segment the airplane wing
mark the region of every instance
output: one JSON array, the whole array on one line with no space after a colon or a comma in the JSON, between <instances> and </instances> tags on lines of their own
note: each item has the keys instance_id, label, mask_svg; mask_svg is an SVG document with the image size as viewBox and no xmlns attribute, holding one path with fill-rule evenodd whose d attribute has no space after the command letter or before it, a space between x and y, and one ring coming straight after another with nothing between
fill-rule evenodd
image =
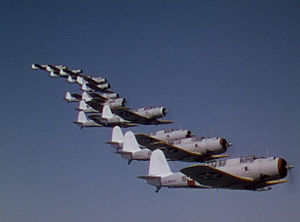
<instances>
[{"instance_id":1,"label":"airplane wing","mask_svg":"<svg viewBox=\"0 0 300 222\"><path fill-rule=\"evenodd\" d=\"M114 93L114 91L107 89L109 88L105 89L102 89L92 84L88 83L86 85L93 90L97 92L103 92L110 93Z\"/></svg>"},{"instance_id":2,"label":"airplane wing","mask_svg":"<svg viewBox=\"0 0 300 222\"><path fill-rule=\"evenodd\" d=\"M190 162L201 161L199 162L204 161L206 156L205 157L202 153L194 152L190 151L181 147L166 143L167 142L161 141L157 141L159 142L152 143L152 145L146 147L153 151L156 149L159 149L163 151L165 155L168 160L180 160Z\"/></svg>"},{"instance_id":3,"label":"airplane wing","mask_svg":"<svg viewBox=\"0 0 300 222\"><path fill-rule=\"evenodd\" d=\"M254 179L247 177L243 177L236 175L205 165L194 165L196 166L187 167L180 170L182 173L193 179L201 184L209 186L213 188L223 188L240 189L244 189L247 187L251 187L254 183Z\"/></svg>"},{"instance_id":4,"label":"airplane wing","mask_svg":"<svg viewBox=\"0 0 300 222\"><path fill-rule=\"evenodd\" d=\"M122 109L118 109L114 110L114 113L126 120L130 121L131 122L137 123L145 125L152 124L164 124L173 123L173 121L163 120L159 120L151 118L148 117L140 114L132 110L126 109L120 108Z\"/></svg>"},{"instance_id":5,"label":"airplane wing","mask_svg":"<svg viewBox=\"0 0 300 222\"><path fill-rule=\"evenodd\" d=\"M97 123L101 122L102 118L101 115L97 115L94 114L90 115L87 117Z\"/></svg>"},{"instance_id":6,"label":"airplane wing","mask_svg":"<svg viewBox=\"0 0 300 222\"><path fill-rule=\"evenodd\" d=\"M153 151L156 149L161 149L164 153L165 154L167 159L172 160L180 160L190 162L198 161L200 162L204 161L208 159L215 159L219 158L228 157L228 155L220 155L204 156L203 154L196 152L189 151L181 147L166 143L165 141L157 139L153 137L146 134L135 134L136 138L139 144L148 148Z\"/></svg>"},{"instance_id":7,"label":"airplane wing","mask_svg":"<svg viewBox=\"0 0 300 222\"><path fill-rule=\"evenodd\" d=\"M139 144L143 146L150 146L155 143L160 142L160 140L146 134L135 134L135 136Z\"/></svg>"}]
</instances>

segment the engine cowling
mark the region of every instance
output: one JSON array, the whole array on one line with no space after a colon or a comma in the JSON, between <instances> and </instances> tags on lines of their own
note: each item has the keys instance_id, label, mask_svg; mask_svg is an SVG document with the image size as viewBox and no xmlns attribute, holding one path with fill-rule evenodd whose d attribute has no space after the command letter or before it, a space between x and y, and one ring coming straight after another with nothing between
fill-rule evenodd
<instances>
[{"instance_id":1,"label":"engine cowling","mask_svg":"<svg viewBox=\"0 0 300 222\"><path fill-rule=\"evenodd\" d=\"M144 107L146 108L142 108L135 110L135 111L141 115L146 116L149 118L154 119L163 117L167 114L168 110L164 107Z\"/></svg>"},{"instance_id":2,"label":"engine cowling","mask_svg":"<svg viewBox=\"0 0 300 222\"><path fill-rule=\"evenodd\" d=\"M151 136L155 138L167 141L180 140L180 139L189 138L193 135L191 131L190 130L180 129L166 129L164 130L160 130L155 132L149 133L149 136Z\"/></svg>"},{"instance_id":3,"label":"engine cowling","mask_svg":"<svg viewBox=\"0 0 300 222\"><path fill-rule=\"evenodd\" d=\"M113 109L119 107L123 107L125 106L127 101L126 100L125 98L119 98L115 99L111 99L107 100L107 102L105 104L109 105L111 109Z\"/></svg>"}]
</instances>

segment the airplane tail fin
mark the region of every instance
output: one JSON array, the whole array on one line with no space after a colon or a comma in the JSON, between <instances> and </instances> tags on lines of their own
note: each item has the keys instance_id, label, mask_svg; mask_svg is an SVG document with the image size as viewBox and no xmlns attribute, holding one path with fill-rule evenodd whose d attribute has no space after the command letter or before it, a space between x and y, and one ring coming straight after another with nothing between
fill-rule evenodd
<instances>
[{"instance_id":1,"label":"airplane tail fin","mask_svg":"<svg viewBox=\"0 0 300 222\"><path fill-rule=\"evenodd\" d=\"M131 131L127 131L125 134L124 138L123 151L125 152L129 152L133 153L134 152L139 151L141 150L139 145L137 141L133 132Z\"/></svg>"},{"instance_id":2,"label":"airplane tail fin","mask_svg":"<svg viewBox=\"0 0 300 222\"><path fill-rule=\"evenodd\" d=\"M70 92L66 92L65 99L65 100L69 101L73 98L72 97Z\"/></svg>"},{"instance_id":3,"label":"airplane tail fin","mask_svg":"<svg viewBox=\"0 0 300 222\"><path fill-rule=\"evenodd\" d=\"M114 144L118 145L123 143L124 141L124 136L120 127L119 126L115 126L112 131L112 137L110 142L106 142L109 144Z\"/></svg>"},{"instance_id":4,"label":"airplane tail fin","mask_svg":"<svg viewBox=\"0 0 300 222\"><path fill-rule=\"evenodd\" d=\"M50 77L53 78L60 77L58 75L51 71L49 74Z\"/></svg>"},{"instance_id":5,"label":"airplane tail fin","mask_svg":"<svg viewBox=\"0 0 300 222\"><path fill-rule=\"evenodd\" d=\"M82 99L86 102L93 100L92 99L92 98L88 93L84 92L82 94Z\"/></svg>"},{"instance_id":6,"label":"airplane tail fin","mask_svg":"<svg viewBox=\"0 0 300 222\"><path fill-rule=\"evenodd\" d=\"M150 160L149 169L149 176L163 176L171 174L172 172L166 159L164 154L160 149L156 149L156 150L152 152Z\"/></svg>"},{"instance_id":7,"label":"airplane tail fin","mask_svg":"<svg viewBox=\"0 0 300 222\"><path fill-rule=\"evenodd\" d=\"M113 118L113 115L109 106L110 105L106 105L103 107L102 114L102 118L108 119Z\"/></svg>"},{"instance_id":8,"label":"airplane tail fin","mask_svg":"<svg viewBox=\"0 0 300 222\"><path fill-rule=\"evenodd\" d=\"M84 84L83 77L79 76L78 76L76 80L78 84L83 85Z\"/></svg>"},{"instance_id":9,"label":"airplane tail fin","mask_svg":"<svg viewBox=\"0 0 300 222\"><path fill-rule=\"evenodd\" d=\"M80 123L84 123L88 122L88 120L84 112L82 111L81 110L78 114L78 118L77 122Z\"/></svg>"},{"instance_id":10,"label":"airplane tail fin","mask_svg":"<svg viewBox=\"0 0 300 222\"><path fill-rule=\"evenodd\" d=\"M72 77L71 74L69 77L68 75L67 82L72 83L76 82L75 81Z\"/></svg>"},{"instance_id":11,"label":"airplane tail fin","mask_svg":"<svg viewBox=\"0 0 300 222\"><path fill-rule=\"evenodd\" d=\"M91 91L90 90L85 83L83 83L81 88L83 92L84 91L87 92L87 91Z\"/></svg>"},{"instance_id":12,"label":"airplane tail fin","mask_svg":"<svg viewBox=\"0 0 300 222\"><path fill-rule=\"evenodd\" d=\"M79 106L78 110L82 110L80 111L85 110L88 108L88 107L85 101L81 100L79 104Z\"/></svg>"}]
</instances>

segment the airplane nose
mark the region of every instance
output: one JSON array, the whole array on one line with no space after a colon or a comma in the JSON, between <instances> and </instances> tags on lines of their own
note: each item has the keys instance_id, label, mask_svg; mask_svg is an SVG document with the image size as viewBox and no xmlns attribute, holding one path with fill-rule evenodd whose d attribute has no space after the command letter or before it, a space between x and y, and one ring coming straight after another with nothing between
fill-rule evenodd
<instances>
[{"instance_id":1,"label":"airplane nose","mask_svg":"<svg viewBox=\"0 0 300 222\"><path fill-rule=\"evenodd\" d=\"M226 152L227 148L228 144L229 144L225 138L220 138L220 143L219 141L220 145L222 145L223 148Z\"/></svg>"},{"instance_id":2,"label":"airplane nose","mask_svg":"<svg viewBox=\"0 0 300 222\"><path fill-rule=\"evenodd\" d=\"M278 163L278 171L281 178L283 178L287 176L288 168L287 161L285 159L281 158L279 158Z\"/></svg>"},{"instance_id":3,"label":"airplane nose","mask_svg":"<svg viewBox=\"0 0 300 222\"><path fill-rule=\"evenodd\" d=\"M166 115L168 111L164 106L162 109L162 112L163 116L167 116Z\"/></svg>"},{"instance_id":4,"label":"airplane nose","mask_svg":"<svg viewBox=\"0 0 300 222\"><path fill-rule=\"evenodd\" d=\"M125 107L127 102L126 98L125 97L122 101L122 106Z\"/></svg>"},{"instance_id":5,"label":"airplane nose","mask_svg":"<svg viewBox=\"0 0 300 222\"><path fill-rule=\"evenodd\" d=\"M186 135L186 138L189 138L193 136L193 134L189 129Z\"/></svg>"}]
</instances>

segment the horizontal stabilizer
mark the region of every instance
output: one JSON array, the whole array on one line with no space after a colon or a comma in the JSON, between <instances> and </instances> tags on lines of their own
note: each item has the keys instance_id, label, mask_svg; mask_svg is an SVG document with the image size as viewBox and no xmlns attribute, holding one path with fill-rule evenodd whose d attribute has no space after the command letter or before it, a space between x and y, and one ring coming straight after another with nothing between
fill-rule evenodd
<instances>
[{"instance_id":1,"label":"horizontal stabilizer","mask_svg":"<svg viewBox=\"0 0 300 222\"><path fill-rule=\"evenodd\" d=\"M106 144L113 145L119 145L121 143L117 142L107 141Z\"/></svg>"},{"instance_id":2,"label":"horizontal stabilizer","mask_svg":"<svg viewBox=\"0 0 300 222\"><path fill-rule=\"evenodd\" d=\"M155 176L145 175L143 176L138 176L137 178L148 180L149 179L158 179L162 178L159 176Z\"/></svg>"},{"instance_id":3,"label":"horizontal stabilizer","mask_svg":"<svg viewBox=\"0 0 300 222\"><path fill-rule=\"evenodd\" d=\"M116 151L115 153L120 154L132 154L132 152L125 151L119 150L120 151Z\"/></svg>"}]
</instances>

